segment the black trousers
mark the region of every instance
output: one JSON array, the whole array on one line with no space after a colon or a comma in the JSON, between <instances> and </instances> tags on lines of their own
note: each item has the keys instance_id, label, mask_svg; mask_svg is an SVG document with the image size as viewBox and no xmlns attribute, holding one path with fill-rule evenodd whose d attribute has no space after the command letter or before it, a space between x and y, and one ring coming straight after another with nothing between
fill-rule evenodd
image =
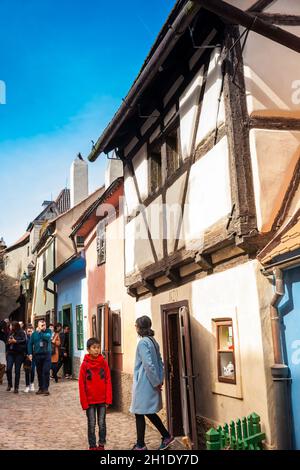
<instances>
[{"instance_id":1,"label":"black trousers","mask_svg":"<svg viewBox=\"0 0 300 470\"><path fill-rule=\"evenodd\" d=\"M146 427L145 416L146 416L157 429L160 433L163 439L164 438L169 437L169 433L163 424L160 418L157 414L146 414L148 415L135 414L136 420L137 440L137 444L140 448L145 446L144 437L145 439L145 425Z\"/></svg>"},{"instance_id":2,"label":"black trousers","mask_svg":"<svg viewBox=\"0 0 300 470\"><path fill-rule=\"evenodd\" d=\"M23 362L24 362L24 353L8 353L7 356L7 376L8 386L12 387L12 370L14 365L15 367L15 383L14 388L17 389L19 388L20 374L21 367Z\"/></svg>"}]
</instances>

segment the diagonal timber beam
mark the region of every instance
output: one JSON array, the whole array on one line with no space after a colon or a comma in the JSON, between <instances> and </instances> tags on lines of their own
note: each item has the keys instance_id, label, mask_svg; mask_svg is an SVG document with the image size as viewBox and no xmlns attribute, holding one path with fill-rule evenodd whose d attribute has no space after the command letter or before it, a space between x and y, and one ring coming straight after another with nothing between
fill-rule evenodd
<instances>
[{"instance_id":1,"label":"diagonal timber beam","mask_svg":"<svg viewBox=\"0 0 300 470\"><path fill-rule=\"evenodd\" d=\"M300 51L300 37L293 34L265 21L261 19L253 14L246 12L227 3L221 0L193 0L199 5L209 11L221 17L231 23L240 25L274 41L299 53Z\"/></svg>"}]
</instances>

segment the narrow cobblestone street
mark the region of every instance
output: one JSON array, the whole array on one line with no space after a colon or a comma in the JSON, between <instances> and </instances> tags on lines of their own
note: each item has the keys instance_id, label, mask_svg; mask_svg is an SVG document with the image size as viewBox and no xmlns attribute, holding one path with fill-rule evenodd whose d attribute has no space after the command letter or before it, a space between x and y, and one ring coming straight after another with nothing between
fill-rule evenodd
<instances>
[{"instance_id":1,"label":"narrow cobblestone street","mask_svg":"<svg viewBox=\"0 0 300 470\"><path fill-rule=\"evenodd\" d=\"M38 396L34 393L23 393L24 385L22 381L19 394L15 394L11 392L6 392L6 378L0 388L1 415L0 422L0 450L83 450L87 448L86 424L86 417L80 406L78 395L78 382L74 380L63 380L56 384L51 381L50 396ZM135 441L135 421L133 417L122 413L109 410L107 417L107 441L106 450L126 450L131 448ZM160 435L147 426L146 435L146 442L149 450L158 448L160 441ZM180 443L176 442L169 449L175 450L182 448Z\"/></svg>"}]
</instances>

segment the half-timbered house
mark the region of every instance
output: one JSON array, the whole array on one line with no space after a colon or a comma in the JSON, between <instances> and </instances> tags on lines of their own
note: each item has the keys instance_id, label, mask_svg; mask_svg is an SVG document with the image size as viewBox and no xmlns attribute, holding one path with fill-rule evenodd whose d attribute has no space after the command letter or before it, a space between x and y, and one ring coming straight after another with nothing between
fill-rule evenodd
<instances>
[{"instance_id":1,"label":"half-timbered house","mask_svg":"<svg viewBox=\"0 0 300 470\"><path fill-rule=\"evenodd\" d=\"M124 165L124 183L126 203L125 238L125 282L129 294L136 299L136 316L144 314L151 316L156 335L162 346L166 368L165 393L165 411L169 427L175 436L188 436L194 448L200 446L203 432L208 426L247 415L254 411L260 415L268 447L276 445L277 434L271 366L274 362L269 307L273 287L262 274L255 255L272 237L282 222L286 212L298 197L300 129L299 94L300 9L297 2L287 0L267 1L178 0L170 14L133 85L116 114L94 146L89 157L92 162L101 152L108 153L114 150Z\"/></svg>"}]
</instances>

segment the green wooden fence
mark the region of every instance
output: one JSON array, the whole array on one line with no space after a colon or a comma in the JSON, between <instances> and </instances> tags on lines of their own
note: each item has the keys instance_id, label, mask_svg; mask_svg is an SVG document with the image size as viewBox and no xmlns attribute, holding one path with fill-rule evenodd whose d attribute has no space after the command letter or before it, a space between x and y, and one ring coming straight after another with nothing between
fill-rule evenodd
<instances>
[{"instance_id":1,"label":"green wooden fence","mask_svg":"<svg viewBox=\"0 0 300 470\"><path fill-rule=\"evenodd\" d=\"M211 428L206 434L206 446L207 450L262 450L262 442L265 438L265 433L261 433L260 417L255 413L253 413L247 417L242 418L242 420L231 421L229 425L226 423L223 427L219 426L217 429Z\"/></svg>"}]
</instances>

